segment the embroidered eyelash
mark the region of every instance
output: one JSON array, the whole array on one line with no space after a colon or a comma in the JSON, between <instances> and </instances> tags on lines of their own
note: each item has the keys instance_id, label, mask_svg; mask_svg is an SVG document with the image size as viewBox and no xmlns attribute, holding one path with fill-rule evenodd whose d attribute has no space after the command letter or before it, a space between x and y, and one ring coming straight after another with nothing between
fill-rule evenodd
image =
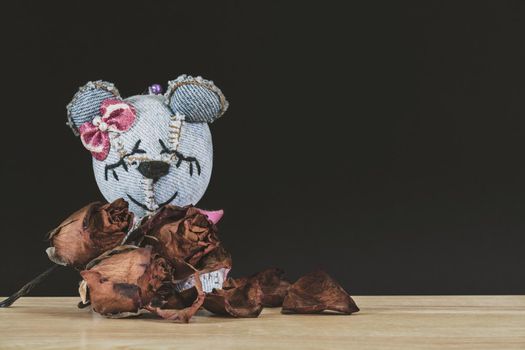
<instances>
[{"instance_id":1,"label":"embroidered eyelash","mask_svg":"<svg viewBox=\"0 0 525 350\"><path fill-rule=\"evenodd\" d=\"M194 171L194 167L193 165L194 163L197 171L197 174L200 175L201 173L201 167L199 161L194 157L187 157L185 156L181 153L176 150L172 149L170 149L165 145L163 141L159 139L159 143L161 144L162 149L161 154L173 154L177 157L177 161L175 165L178 169L179 168L183 160L189 163L189 170L190 176L193 176Z\"/></svg>"},{"instance_id":2,"label":"embroidered eyelash","mask_svg":"<svg viewBox=\"0 0 525 350\"><path fill-rule=\"evenodd\" d=\"M138 140L130 153L126 154L123 155L118 162L108 165L105 166L105 170L104 174L106 182L108 179L108 172L111 171L115 180L119 181L118 175L117 174L115 170L116 169L121 166L122 166L125 171L128 172L129 170L128 165L125 159L135 154L142 154L146 153L146 151L139 148L140 146L141 140Z\"/></svg>"},{"instance_id":3,"label":"embroidered eyelash","mask_svg":"<svg viewBox=\"0 0 525 350\"><path fill-rule=\"evenodd\" d=\"M120 181L116 171L115 170L121 166L127 173L129 170L128 164L143 161L147 161L150 159L146 156L133 156L136 154L144 154L147 152L139 148L140 146L141 140L137 141L131 152L126 153L119 138L115 137L113 140L121 157L118 162L111 164L105 166L104 176L106 181L108 181L108 173L111 172L115 180ZM177 159L175 165L178 169L184 161L189 163L189 173L192 177L196 169L197 174L201 176L201 167L199 161L194 157L188 157L177 151L177 150L168 148L164 142L159 139L159 142L162 148L161 155L164 154L174 155ZM170 134L170 144L175 144L171 141L175 139L178 146L178 138L181 134L177 134L178 136L174 139L172 139ZM179 123L179 132L182 119L175 118Z\"/></svg>"}]
</instances>

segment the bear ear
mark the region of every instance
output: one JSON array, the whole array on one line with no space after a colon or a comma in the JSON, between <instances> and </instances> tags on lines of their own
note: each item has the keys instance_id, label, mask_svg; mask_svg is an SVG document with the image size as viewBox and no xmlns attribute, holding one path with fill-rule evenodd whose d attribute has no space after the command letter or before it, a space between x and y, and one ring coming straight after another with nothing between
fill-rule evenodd
<instances>
[{"instance_id":1,"label":"bear ear","mask_svg":"<svg viewBox=\"0 0 525 350\"><path fill-rule=\"evenodd\" d=\"M93 120L96 116L100 114L100 107L103 101L109 98L120 98L119 92L112 83L99 80L99 81L90 82L79 88L79 90L74 96L71 102L67 106L68 124L76 135L78 135L78 128L85 123Z\"/></svg>"},{"instance_id":2,"label":"bear ear","mask_svg":"<svg viewBox=\"0 0 525 350\"><path fill-rule=\"evenodd\" d=\"M199 123L210 123L222 116L228 107L228 103L225 97L219 88L215 86L213 82L206 80L201 77L193 77L185 75L181 75L176 79L168 82L168 88L165 94L166 102L174 113L179 113L185 116L185 121Z\"/></svg>"}]
</instances>

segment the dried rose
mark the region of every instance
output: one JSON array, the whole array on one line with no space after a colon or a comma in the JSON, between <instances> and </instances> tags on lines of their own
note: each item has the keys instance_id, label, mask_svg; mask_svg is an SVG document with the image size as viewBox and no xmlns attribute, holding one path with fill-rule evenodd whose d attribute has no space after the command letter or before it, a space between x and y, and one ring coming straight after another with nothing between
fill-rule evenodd
<instances>
[{"instance_id":1,"label":"dried rose","mask_svg":"<svg viewBox=\"0 0 525 350\"><path fill-rule=\"evenodd\" d=\"M149 304L145 306L145 309L156 314L161 317L168 320L177 321L188 323L191 317L200 309L204 302L205 294L202 289L202 285L200 281L200 277L198 273L194 273L193 277L196 282L194 287L185 290L181 292L176 291L173 287L173 285L168 285L169 292L166 295L165 291L159 290L155 297Z\"/></svg>"},{"instance_id":2,"label":"dried rose","mask_svg":"<svg viewBox=\"0 0 525 350\"><path fill-rule=\"evenodd\" d=\"M163 282L171 278L171 269L164 259L151 252L151 247L143 248L138 248L131 246L122 246L112 251L109 251L87 265L87 270L82 271L81 275L86 282L89 292L90 301L94 311L106 315L130 312L136 312L145 305L149 304L158 289L162 286Z\"/></svg>"},{"instance_id":3,"label":"dried rose","mask_svg":"<svg viewBox=\"0 0 525 350\"><path fill-rule=\"evenodd\" d=\"M185 289L181 291L176 288L173 284L166 284L158 290L154 299L150 303L152 306L159 307L163 309L183 309L191 306L198 297L199 293L199 289L195 286Z\"/></svg>"},{"instance_id":4,"label":"dried rose","mask_svg":"<svg viewBox=\"0 0 525 350\"><path fill-rule=\"evenodd\" d=\"M51 242L51 247L47 249L48 256L54 262L63 265L69 265L74 267L81 268L88 262L102 253L119 245L126 235L127 231L131 228L133 221L133 214L128 209L128 203L122 199L118 199L111 203L103 204L99 202L91 203L73 214L65 220L55 229L50 233L49 238Z\"/></svg>"},{"instance_id":5,"label":"dried rose","mask_svg":"<svg viewBox=\"0 0 525 350\"><path fill-rule=\"evenodd\" d=\"M154 215L141 224L140 229L146 238L151 238L147 241L154 245L155 249L163 256L172 262L184 262L194 266L206 255L211 252L219 246L219 241L216 233L217 229L214 223L200 209L190 206L183 208L171 205L167 205L162 208Z\"/></svg>"},{"instance_id":6,"label":"dried rose","mask_svg":"<svg viewBox=\"0 0 525 350\"><path fill-rule=\"evenodd\" d=\"M282 313L319 313L326 310L349 314L360 311L359 309L348 293L332 278L325 272L320 270L316 270L302 277L291 285L283 302L282 309Z\"/></svg>"},{"instance_id":7,"label":"dried rose","mask_svg":"<svg viewBox=\"0 0 525 350\"><path fill-rule=\"evenodd\" d=\"M206 295L203 306L206 310L219 315L224 315L236 317L258 317L263 308L262 301L262 292L257 280L249 281L241 286L228 289L215 289Z\"/></svg>"},{"instance_id":8,"label":"dried rose","mask_svg":"<svg viewBox=\"0 0 525 350\"><path fill-rule=\"evenodd\" d=\"M242 286L251 281L257 281L262 291L262 304L266 307L276 307L281 306L290 286L290 282L282 278L284 274L283 270L279 268L268 268L249 277L234 278L228 278L224 283L223 288L226 289Z\"/></svg>"},{"instance_id":9,"label":"dried rose","mask_svg":"<svg viewBox=\"0 0 525 350\"><path fill-rule=\"evenodd\" d=\"M100 273L93 271L84 271L82 276L89 286L91 304L94 311L103 315L111 315L128 312L133 313L137 313L142 306L140 295L140 291L137 285L126 283L117 283L106 280Z\"/></svg>"},{"instance_id":10,"label":"dried rose","mask_svg":"<svg viewBox=\"0 0 525 350\"><path fill-rule=\"evenodd\" d=\"M225 250L225 248L221 245L214 250L210 253L206 255L194 266L201 274L222 269L228 269L228 270L232 268L232 261L231 254Z\"/></svg>"},{"instance_id":11,"label":"dried rose","mask_svg":"<svg viewBox=\"0 0 525 350\"><path fill-rule=\"evenodd\" d=\"M220 245L210 253L206 255L194 266L184 262L175 262L174 264L176 268L173 275L173 279L177 281L184 281L197 271L202 275L218 270L225 269L225 276L232 267L232 259L230 254Z\"/></svg>"}]
</instances>

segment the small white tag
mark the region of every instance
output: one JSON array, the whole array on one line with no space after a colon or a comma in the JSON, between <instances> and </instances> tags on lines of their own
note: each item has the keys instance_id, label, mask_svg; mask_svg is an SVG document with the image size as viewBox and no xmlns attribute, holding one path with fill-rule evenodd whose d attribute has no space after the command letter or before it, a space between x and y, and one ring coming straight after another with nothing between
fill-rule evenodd
<instances>
[{"instance_id":1,"label":"small white tag","mask_svg":"<svg viewBox=\"0 0 525 350\"><path fill-rule=\"evenodd\" d=\"M227 275L230 269L222 268L221 269L208 273L200 275L200 278L204 292L208 293L215 289L222 289L222 286L227 277ZM175 290L182 291L190 288L195 285L194 276L192 276L184 280L179 282L175 284Z\"/></svg>"}]
</instances>

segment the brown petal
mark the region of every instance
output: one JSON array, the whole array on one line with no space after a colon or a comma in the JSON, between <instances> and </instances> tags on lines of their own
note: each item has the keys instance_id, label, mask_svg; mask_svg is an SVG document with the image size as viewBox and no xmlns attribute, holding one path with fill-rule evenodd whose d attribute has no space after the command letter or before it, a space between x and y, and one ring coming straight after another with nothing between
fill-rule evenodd
<instances>
[{"instance_id":1,"label":"brown petal","mask_svg":"<svg viewBox=\"0 0 525 350\"><path fill-rule=\"evenodd\" d=\"M80 272L82 276L89 286L90 299L93 310L103 315L107 315L116 314L124 312L137 312L141 306L140 291L137 285L126 283L117 283L104 278L99 272L88 270Z\"/></svg>"},{"instance_id":2,"label":"brown petal","mask_svg":"<svg viewBox=\"0 0 525 350\"><path fill-rule=\"evenodd\" d=\"M144 234L152 235L157 233L161 226L165 224L170 222L174 222L180 220L184 218L186 214L187 208L180 207L172 205L165 205L151 217L146 217L141 223L139 228L142 232Z\"/></svg>"},{"instance_id":3,"label":"brown petal","mask_svg":"<svg viewBox=\"0 0 525 350\"><path fill-rule=\"evenodd\" d=\"M197 271L197 269L188 263L183 260L177 259L171 261L172 264L174 268L173 276L173 280L179 282L189 277Z\"/></svg>"},{"instance_id":4,"label":"brown petal","mask_svg":"<svg viewBox=\"0 0 525 350\"><path fill-rule=\"evenodd\" d=\"M214 289L212 293L208 293L204 301L204 308L209 311L216 314L237 317L258 317L263 308L262 301L262 292L257 281L250 281L242 286L229 289Z\"/></svg>"},{"instance_id":5,"label":"brown petal","mask_svg":"<svg viewBox=\"0 0 525 350\"><path fill-rule=\"evenodd\" d=\"M111 203L108 203L100 207L99 211L99 215L94 215L90 217L86 217L85 225L91 234L91 238L100 253L113 248L122 242L127 232L133 224L133 213L128 210L128 204L124 199L120 198Z\"/></svg>"},{"instance_id":6,"label":"brown petal","mask_svg":"<svg viewBox=\"0 0 525 350\"><path fill-rule=\"evenodd\" d=\"M203 303L205 297L198 273L195 273L194 277L196 282L196 286L181 293L174 292L176 293L171 296L170 302L159 302L151 303L145 307L148 310L167 320L180 321L186 323L188 323L192 316L199 310Z\"/></svg>"},{"instance_id":7,"label":"brown petal","mask_svg":"<svg viewBox=\"0 0 525 350\"><path fill-rule=\"evenodd\" d=\"M130 246L122 246L104 254L88 264L87 269L80 273L88 285L90 301L95 311L105 315L111 314L136 313L144 305L148 304L165 281L171 279L171 271L170 267L163 258L151 253L151 247L141 248Z\"/></svg>"},{"instance_id":8,"label":"brown petal","mask_svg":"<svg viewBox=\"0 0 525 350\"><path fill-rule=\"evenodd\" d=\"M79 308L83 308L81 307L86 306L89 304L89 294L87 284L85 280L82 280L79 285L78 291L81 299L81 301L79 304Z\"/></svg>"},{"instance_id":9,"label":"brown petal","mask_svg":"<svg viewBox=\"0 0 525 350\"><path fill-rule=\"evenodd\" d=\"M220 245L210 253L206 255L194 266L187 262L178 259L172 262L174 269L173 279L176 281L181 281L186 279L197 271L201 274L219 270L223 268L229 270L232 266L232 259L230 254Z\"/></svg>"},{"instance_id":10,"label":"brown petal","mask_svg":"<svg viewBox=\"0 0 525 350\"><path fill-rule=\"evenodd\" d=\"M170 205L164 207L151 217L145 220L139 227L140 233L144 239L143 244L152 244L157 252L175 266L175 279L184 279L193 273L193 269L189 269L183 265L187 263L195 268L204 257L216 250L220 243L216 235L217 229L215 225L197 208L190 206L182 208Z\"/></svg>"},{"instance_id":11,"label":"brown petal","mask_svg":"<svg viewBox=\"0 0 525 350\"><path fill-rule=\"evenodd\" d=\"M151 248L138 248L127 246L123 246L115 250L111 251L95 260L94 262L89 264L89 270L98 272L105 278L115 282L137 284L139 280L145 273L151 261Z\"/></svg>"},{"instance_id":12,"label":"brown petal","mask_svg":"<svg viewBox=\"0 0 525 350\"><path fill-rule=\"evenodd\" d=\"M52 245L47 251L51 260L57 263L82 268L85 264L105 251L113 248L120 244L126 235L133 222L133 214L128 211L128 203L122 199L118 199L111 203L103 204L99 202L92 203L74 213L60 224L57 228L52 231L49 236Z\"/></svg>"},{"instance_id":13,"label":"brown petal","mask_svg":"<svg viewBox=\"0 0 525 350\"><path fill-rule=\"evenodd\" d=\"M284 271L278 268L269 268L260 272L251 278L258 281L261 288L263 294L262 298L262 302L263 306L274 307L281 306L290 286L291 285L289 281L283 279Z\"/></svg>"},{"instance_id":14,"label":"brown petal","mask_svg":"<svg viewBox=\"0 0 525 350\"><path fill-rule=\"evenodd\" d=\"M198 288L194 286L179 292L173 289L169 294L163 296L163 301L159 303L159 301L155 302L152 302L152 304L156 304L163 309L181 309L186 308L192 305L197 298L199 293Z\"/></svg>"},{"instance_id":15,"label":"brown petal","mask_svg":"<svg viewBox=\"0 0 525 350\"><path fill-rule=\"evenodd\" d=\"M325 272L320 270L316 270L302 277L293 284L288 291L283 303L282 308L282 313L318 313L326 310L349 314L359 311L359 309L348 293L332 278Z\"/></svg>"},{"instance_id":16,"label":"brown petal","mask_svg":"<svg viewBox=\"0 0 525 350\"><path fill-rule=\"evenodd\" d=\"M132 222L133 217L133 213L128 211L128 203L124 199L120 198L111 203L108 203L102 206L100 210L101 212L101 218L100 216L101 223L96 223L103 226L105 231L115 232L124 230L128 228Z\"/></svg>"},{"instance_id":17,"label":"brown petal","mask_svg":"<svg viewBox=\"0 0 525 350\"><path fill-rule=\"evenodd\" d=\"M144 305L148 304L155 295L157 291L163 286L166 281L171 280L172 276L172 267L165 259L155 254L151 257L151 261L145 273L138 279L137 283L141 291L141 298Z\"/></svg>"},{"instance_id":18,"label":"brown petal","mask_svg":"<svg viewBox=\"0 0 525 350\"><path fill-rule=\"evenodd\" d=\"M52 261L65 265L76 266L83 265L93 258L92 253L93 248L90 240L89 233L84 228L84 220L86 216L90 216L94 210L102 205L99 201L89 204L72 214L55 229L49 233L49 237L52 247L47 251Z\"/></svg>"},{"instance_id":19,"label":"brown petal","mask_svg":"<svg viewBox=\"0 0 525 350\"><path fill-rule=\"evenodd\" d=\"M232 261L231 254L225 250L225 248L220 244L216 249L202 258L195 267L201 274L218 270L222 268L231 269L232 267Z\"/></svg>"},{"instance_id":20,"label":"brown petal","mask_svg":"<svg viewBox=\"0 0 525 350\"><path fill-rule=\"evenodd\" d=\"M284 271L279 268L268 268L249 277L234 278L228 278L223 285L224 289L234 288L242 286L250 281L256 281L258 282L262 292L262 304L266 307L276 307L281 306L290 286L290 282L284 279L283 280Z\"/></svg>"},{"instance_id":21,"label":"brown petal","mask_svg":"<svg viewBox=\"0 0 525 350\"><path fill-rule=\"evenodd\" d=\"M223 289L228 289L241 287L243 286L250 281L250 277L243 277L235 278L229 277L224 281L223 285Z\"/></svg>"}]
</instances>

